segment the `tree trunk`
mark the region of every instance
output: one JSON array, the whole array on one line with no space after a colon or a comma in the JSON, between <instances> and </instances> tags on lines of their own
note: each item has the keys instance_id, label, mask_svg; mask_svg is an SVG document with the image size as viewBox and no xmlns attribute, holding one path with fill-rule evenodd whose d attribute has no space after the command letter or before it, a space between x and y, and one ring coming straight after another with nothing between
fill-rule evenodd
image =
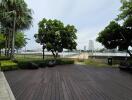
<instances>
[{"instance_id":1,"label":"tree trunk","mask_svg":"<svg viewBox=\"0 0 132 100\"><path fill-rule=\"evenodd\" d=\"M7 56L7 42L8 40L6 35L5 46L5 56Z\"/></svg>"},{"instance_id":2,"label":"tree trunk","mask_svg":"<svg viewBox=\"0 0 132 100\"><path fill-rule=\"evenodd\" d=\"M51 51L54 57L54 59L56 59L56 55L52 49Z\"/></svg>"},{"instance_id":3,"label":"tree trunk","mask_svg":"<svg viewBox=\"0 0 132 100\"><path fill-rule=\"evenodd\" d=\"M55 52L54 55L54 59L56 60L58 56L58 52Z\"/></svg>"},{"instance_id":4,"label":"tree trunk","mask_svg":"<svg viewBox=\"0 0 132 100\"><path fill-rule=\"evenodd\" d=\"M128 49L127 52L130 56L132 59L132 55L130 51Z\"/></svg>"},{"instance_id":5,"label":"tree trunk","mask_svg":"<svg viewBox=\"0 0 132 100\"><path fill-rule=\"evenodd\" d=\"M7 36L7 57L9 57L9 45L8 47L9 41L9 33Z\"/></svg>"},{"instance_id":6,"label":"tree trunk","mask_svg":"<svg viewBox=\"0 0 132 100\"><path fill-rule=\"evenodd\" d=\"M56 60L58 56L58 52L56 52Z\"/></svg>"},{"instance_id":7,"label":"tree trunk","mask_svg":"<svg viewBox=\"0 0 132 100\"><path fill-rule=\"evenodd\" d=\"M1 55L1 48L0 50L0 57Z\"/></svg>"},{"instance_id":8,"label":"tree trunk","mask_svg":"<svg viewBox=\"0 0 132 100\"><path fill-rule=\"evenodd\" d=\"M45 57L44 49L45 49L43 44L43 61Z\"/></svg>"},{"instance_id":9,"label":"tree trunk","mask_svg":"<svg viewBox=\"0 0 132 100\"><path fill-rule=\"evenodd\" d=\"M15 44L15 38L16 26L15 28L16 24L16 12L14 10L14 19L13 26L12 39L12 46L11 55L11 59L14 60L14 56Z\"/></svg>"},{"instance_id":10,"label":"tree trunk","mask_svg":"<svg viewBox=\"0 0 132 100\"><path fill-rule=\"evenodd\" d=\"M14 40L15 36L13 35L15 35L13 31L12 36L12 43L11 56L12 61L14 58L14 42L15 38Z\"/></svg>"},{"instance_id":11,"label":"tree trunk","mask_svg":"<svg viewBox=\"0 0 132 100\"><path fill-rule=\"evenodd\" d=\"M7 52L7 56L10 57L10 44L11 40L10 42L11 38L11 31L9 29L8 38L8 44L7 48L8 48Z\"/></svg>"}]
</instances>

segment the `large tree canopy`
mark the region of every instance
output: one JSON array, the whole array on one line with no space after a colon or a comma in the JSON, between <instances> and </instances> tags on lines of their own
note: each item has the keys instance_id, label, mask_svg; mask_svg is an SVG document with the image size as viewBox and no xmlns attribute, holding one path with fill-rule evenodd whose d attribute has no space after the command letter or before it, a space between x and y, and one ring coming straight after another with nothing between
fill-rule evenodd
<instances>
[{"instance_id":1,"label":"large tree canopy","mask_svg":"<svg viewBox=\"0 0 132 100\"><path fill-rule=\"evenodd\" d=\"M122 38L121 33L120 35L121 30L121 26L117 23L114 21L110 22L110 23L107 27L106 26L104 30L99 33L99 38L98 36L97 41L103 44L106 48L111 49L116 48L118 46L119 42Z\"/></svg>"},{"instance_id":2,"label":"large tree canopy","mask_svg":"<svg viewBox=\"0 0 132 100\"><path fill-rule=\"evenodd\" d=\"M31 9L28 8L27 5L24 0L1 0L0 5L0 21L3 26L8 27L13 29L14 17L16 17L15 22L16 22L15 25L16 30L21 30L29 28L32 22L32 13Z\"/></svg>"},{"instance_id":3,"label":"large tree canopy","mask_svg":"<svg viewBox=\"0 0 132 100\"><path fill-rule=\"evenodd\" d=\"M38 34L35 34L36 42L40 43L40 44L45 46L47 50L52 52L55 58L56 56L57 58L58 52L62 52L64 48L65 49L69 49L71 50L76 49L76 47L77 45L75 40L77 39L76 34L77 30L76 29L73 25L69 25L65 26L64 25L61 21L55 19L55 20L48 19L50 20L48 20L44 18L43 20L39 22L39 27Z\"/></svg>"},{"instance_id":4,"label":"large tree canopy","mask_svg":"<svg viewBox=\"0 0 132 100\"><path fill-rule=\"evenodd\" d=\"M14 55L15 41L15 36L17 32L22 30L27 29L31 26L32 20L32 13L31 9L29 9L25 1L23 0L0 0L0 23L2 27L6 30L6 35L8 43L7 45L8 45L8 54L9 52L10 47L9 46L11 46L11 58L14 59Z\"/></svg>"},{"instance_id":5,"label":"large tree canopy","mask_svg":"<svg viewBox=\"0 0 132 100\"><path fill-rule=\"evenodd\" d=\"M130 45L132 48L132 0L121 0L122 5L120 9L121 13L122 14L119 14L117 19L115 20L117 21L111 21L109 25L107 27L106 26L104 30L100 32L98 38L97 36L97 41L103 44L106 48L111 49L117 48L117 46L119 50L126 50L130 55L131 56L132 56L129 50L128 49ZM122 21L124 23L120 25L121 24L118 24L118 21Z\"/></svg>"}]
</instances>

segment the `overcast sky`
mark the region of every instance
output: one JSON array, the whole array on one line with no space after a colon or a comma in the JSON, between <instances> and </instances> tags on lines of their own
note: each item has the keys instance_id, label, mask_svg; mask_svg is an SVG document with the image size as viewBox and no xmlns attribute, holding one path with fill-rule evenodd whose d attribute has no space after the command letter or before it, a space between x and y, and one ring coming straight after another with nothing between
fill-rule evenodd
<instances>
[{"instance_id":1,"label":"overcast sky","mask_svg":"<svg viewBox=\"0 0 132 100\"><path fill-rule=\"evenodd\" d=\"M83 49L84 46L87 46L88 49L88 44L89 40L95 40L98 35L98 34L105 26L109 24L110 21L116 18L119 13L119 9L121 5L120 2L120 0L25 0L30 8L33 10L33 27L32 27L28 30L26 32L27 37L31 39L31 40L28 41L27 48L30 49L37 49L42 47L39 44L35 43L34 37L33 37L36 32L37 34L38 28L38 22L43 19L41 18L45 18L49 19L49 18L53 19L57 19L62 21L66 26L66 24L70 24L75 25L78 31L77 34L78 38L77 41L78 45L77 48L79 49ZM95 44L95 48L101 48L102 46L100 44L96 43Z\"/></svg>"}]
</instances>

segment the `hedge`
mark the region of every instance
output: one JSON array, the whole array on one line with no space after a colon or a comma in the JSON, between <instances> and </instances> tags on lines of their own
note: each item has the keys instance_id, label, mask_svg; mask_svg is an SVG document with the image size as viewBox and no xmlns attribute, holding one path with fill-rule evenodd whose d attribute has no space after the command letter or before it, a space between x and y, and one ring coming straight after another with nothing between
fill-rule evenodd
<instances>
[{"instance_id":1,"label":"hedge","mask_svg":"<svg viewBox=\"0 0 132 100\"><path fill-rule=\"evenodd\" d=\"M2 71L6 71L20 69L33 69L44 68L48 66L50 62L54 61L54 59L47 59L45 60L31 60L25 61L27 60L23 61L21 60L13 62L14 61L8 60L4 61L0 61L0 67ZM55 61L55 65L63 65L70 64L74 64L74 60L64 59L58 59Z\"/></svg>"}]
</instances>

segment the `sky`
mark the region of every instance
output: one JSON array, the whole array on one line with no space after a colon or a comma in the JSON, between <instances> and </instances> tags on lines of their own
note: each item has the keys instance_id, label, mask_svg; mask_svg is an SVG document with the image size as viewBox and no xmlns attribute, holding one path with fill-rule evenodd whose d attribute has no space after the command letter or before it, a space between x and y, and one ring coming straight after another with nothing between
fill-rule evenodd
<instances>
[{"instance_id":1,"label":"sky","mask_svg":"<svg viewBox=\"0 0 132 100\"><path fill-rule=\"evenodd\" d=\"M34 35L38 30L38 22L42 20L42 18L53 19L57 19L62 21L65 25L69 24L74 25L77 29L77 35L78 39L76 40L78 45L77 44L77 49L83 49L85 45L88 50L88 46L89 40L93 40L94 42L94 47L95 49L100 48L104 47L103 46L95 41L97 36L98 36L98 33L106 27L109 23L111 21L116 18L119 13L119 9L121 5L120 0L24 0L27 2L29 9L30 7L33 11L33 23L32 27L28 30L25 31L25 33L30 40L28 40L27 49L41 49L41 46L35 42Z\"/></svg>"}]
</instances>

